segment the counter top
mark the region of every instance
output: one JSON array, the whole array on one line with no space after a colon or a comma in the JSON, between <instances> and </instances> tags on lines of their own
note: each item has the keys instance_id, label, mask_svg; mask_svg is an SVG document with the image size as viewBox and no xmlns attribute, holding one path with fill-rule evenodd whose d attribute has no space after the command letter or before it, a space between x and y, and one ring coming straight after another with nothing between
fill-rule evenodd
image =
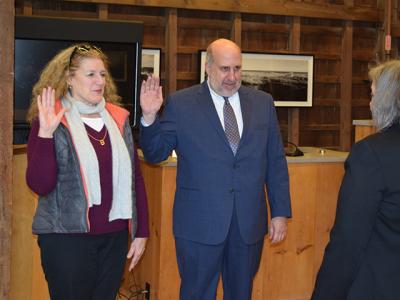
<instances>
[{"instance_id":1,"label":"counter top","mask_svg":"<svg viewBox=\"0 0 400 300\"><path fill-rule=\"evenodd\" d=\"M327 163L344 162L348 155L348 152L343 152L314 147L298 147L304 154L304 156L292 157L287 157L287 161L289 164L308 163ZM168 167L176 167L177 162L177 158L170 156L168 159L158 164L158 165ZM144 159L141 151L139 149L139 158Z\"/></svg>"},{"instance_id":2,"label":"counter top","mask_svg":"<svg viewBox=\"0 0 400 300\"><path fill-rule=\"evenodd\" d=\"M290 165L290 163L327 163L340 162L344 162L348 155L348 152L335 151L322 148L312 147L298 147L304 154L304 156L291 157L287 157L287 161Z\"/></svg>"},{"instance_id":3,"label":"counter top","mask_svg":"<svg viewBox=\"0 0 400 300\"><path fill-rule=\"evenodd\" d=\"M354 125L363 126L374 126L373 120L367 119L361 120L363 119L358 119L360 120L353 120L352 124Z\"/></svg>"}]
</instances>

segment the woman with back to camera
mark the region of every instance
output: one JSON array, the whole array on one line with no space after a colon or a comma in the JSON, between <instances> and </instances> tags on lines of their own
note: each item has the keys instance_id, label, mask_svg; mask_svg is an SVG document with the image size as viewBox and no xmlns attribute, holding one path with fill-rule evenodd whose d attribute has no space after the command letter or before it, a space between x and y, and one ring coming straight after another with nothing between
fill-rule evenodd
<instances>
[{"instance_id":1,"label":"woman with back to camera","mask_svg":"<svg viewBox=\"0 0 400 300\"><path fill-rule=\"evenodd\" d=\"M345 164L345 173L340 190L335 222L330 235L330 241L326 249L322 264L318 274L312 298L314 300L400 300L400 181L399 177L400 163L400 60L393 60L377 66L370 70L369 75L372 81L371 88L372 99L370 105L372 116L378 132L360 141L353 146Z\"/></svg>"},{"instance_id":2,"label":"woman with back to camera","mask_svg":"<svg viewBox=\"0 0 400 300\"><path fill-rule=\"evenodd\" d=\"M33 100L27 117L31 124L31 130L28 143L28 164L26 177L29 187L40 196L32 225L33 231L38 236L42 265L49 288L51 299L61 300L114 300L122 278L126 257L133 258L128 269L132 270L144 252L149 231L146 193L128 119L129 112L118 105L120 97L116 93L116 88L108 70L107 56L98 48L89 44L78 44L62 50L45 67L32 92ZM128 230L131 235L132 241L128 252Z\"/></svg>"}]
</instances>

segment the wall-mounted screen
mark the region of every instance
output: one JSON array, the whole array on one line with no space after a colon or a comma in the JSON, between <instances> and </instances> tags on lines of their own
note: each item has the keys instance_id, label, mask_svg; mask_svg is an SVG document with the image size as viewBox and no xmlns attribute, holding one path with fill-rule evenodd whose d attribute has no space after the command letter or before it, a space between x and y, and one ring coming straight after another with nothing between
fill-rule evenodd
<instances>
[{"instance_id":1,"label":"wall-mounted screen","mask_svg":"<svg viewBox=\"0 0 400 300\"><path fill-rule=\"evenodd\" d=\"M122 98L122 105L130 111L130 122L133 127L137 126L138 118L138 102L140 82L141 46L143 27L141 23L131 22L120 22L89 20L59 19L29 17L16 17L15 38L14 115L14 144L22 144L26 143L29 130L29 126L26 122L26 114L30 104L32 88L39 78L41 71L47 63L52 58L61 50L75 43L88 42L97 46L109 57L110 71L118 89L118 93Z\"/></svg>"}]
</instances>

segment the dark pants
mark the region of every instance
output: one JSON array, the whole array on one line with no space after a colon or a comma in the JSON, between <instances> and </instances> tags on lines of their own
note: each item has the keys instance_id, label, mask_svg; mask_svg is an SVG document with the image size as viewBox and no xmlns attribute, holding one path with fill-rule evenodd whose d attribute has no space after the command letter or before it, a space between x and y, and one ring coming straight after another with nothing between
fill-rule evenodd
<instances>
[{"instance_id":1,"label":"dark pants","mask_svg":"<svg viewBox=\"0 0 400 300\"><path fill-rule=\"evenodd\" d=\"M41 234L38 238L38 242L41 252L41 257L42 265L48 285L50 294L52 300L114 300L118 291L124 270L128 245L128 231L121 231L121 232L96 235L51 234Z\"/></svg>"},{"instance_id":2,"label":"dark pants","mask_svg":"<svg viewBox=\"0 0 400 300\"><path fill-rule=\"evenodd\" d=\"M240 234L236 214L234 213L232 219L231 226L227 238L222 244L216 245L209 245L178 238L175 239L178 265L181 279L180 296L180 300L211 300L216 298L216 290L220 274L222 273L222 277L224 292L224 300L246 300L251 298L253 279L258 269L260 261L263 245L263 240L251 245L244 243Z\"/></svg>"}]
</instances>

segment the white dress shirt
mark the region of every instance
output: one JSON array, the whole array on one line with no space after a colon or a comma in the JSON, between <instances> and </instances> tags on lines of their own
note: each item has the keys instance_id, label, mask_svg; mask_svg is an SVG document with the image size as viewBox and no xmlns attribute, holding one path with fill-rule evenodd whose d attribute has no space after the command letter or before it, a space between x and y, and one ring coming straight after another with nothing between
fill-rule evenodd
<instances>
[{"instance_id":1,"label":"white dress shirt","mask_svg":"<svg viewBox=\"0 0 400 300\"><path fill-rule=\"evenodd\" d=\"M235 94L228 98L229 102L230 103L232 107L237 121L240 137L242 136L243 128L243 122L242 113L241 109L239 95L237 91ZM224 124L223 107L225 102L224 98L216 93L211 87L208 81L207 82L213 102L217 112L219 118L223 128L226 129L224 128Z\"/></svg>"}]
</instances>

